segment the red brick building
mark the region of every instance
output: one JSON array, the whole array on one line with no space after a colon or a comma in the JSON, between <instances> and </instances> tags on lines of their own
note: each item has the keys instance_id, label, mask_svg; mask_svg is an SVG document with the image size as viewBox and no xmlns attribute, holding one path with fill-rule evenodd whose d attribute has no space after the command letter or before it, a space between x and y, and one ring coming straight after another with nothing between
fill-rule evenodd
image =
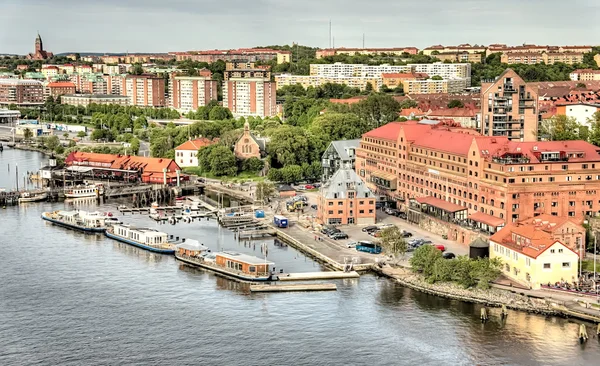
<instances>
[{"instance_id":1,"label":"red brick building","mask_svg":"<svg viewBox=\"0 0 600 366\"><path fill-rule=\"evenodd\" d=\"M43 43L40 35L38 34L35 41L34 52L35 53L30 53L27 57L28 59L33 60L45 60L54 56L52 52L48 52L43 49Z\"/></svg>"},{"instance_id":2,"label":"red brick building","mask_svg":"<svg viewBox=\"0 0 600 366\"><path fill-rule=\"evenodd\" d=\"M250 130L248 121L244 125L244 131L242 135L237 141L234 146L234 153L237 158L242 159L247 159L252 157L261 158L266 152L266 142L267 142L265 138L259 138L253 135Z\"/></svg>"},{"instance_id":3,"label":"red brick building","mask_svg":"<svg viewBox=\"0 0 600 366\"><path fill-rule=\"evenodd\" d=\"M64 95L75 94L76 90L75 84L71 82L51 82L46 86L49 95L55 98L59 96Z\"/></svg>"},{"instance_id":4,"label":"red brick building","mask_svg":"<svg viewBox=\"0 0 600 366\"><path fill-rule=\"evenodd\" d=\"M467 220L472 220L485 229L494 232L502 222L514 222L544 214L562 217L580 218L600 212L600 148L583 141L525 142L511 141L504 137L479 136L466 129L421 124L416 122L393 122L363 134L360 146L356 153L356 171L375 192L392 200L407 204L413 199L417 205L423 206L423 202L415 201L420 197L432 197L442 202L452 204L452 211L439 206L438 216L448 221L462 220L462 210L466 210ZM436 203L425 203L427 210Z\"/></svg>"},{"instance_id":5,"label":"red brick building","mask_svg":"<svg viewBox=\"0 0 600 366\"><path fill-rule=\"evenodd\" d=\"M128 75L123 80L123 84L121 89L122 95L128 96L130 100L129 106L130 105L161 107L166 106L165 89L165 80L164 78L152 75Z\"/></svg>"}]
</instances>

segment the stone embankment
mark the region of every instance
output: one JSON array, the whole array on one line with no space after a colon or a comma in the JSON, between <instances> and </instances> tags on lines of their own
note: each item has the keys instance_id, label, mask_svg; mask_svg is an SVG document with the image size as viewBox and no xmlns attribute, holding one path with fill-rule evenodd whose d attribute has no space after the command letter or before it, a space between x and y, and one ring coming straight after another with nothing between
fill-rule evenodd
<instances>
[{"instance_id":1,"label":"stone embankment","mask_svg":"<svg viewBox=\"0 0 600 366\"><path fill-rule=\"evenodd\" d=\"M553 303L545 299L534 298L516 293L495 289L494 288L486 290L476 289L465 289L453 283L441 283L431 284L427 283L421 275L413 273L411 270L403 268L395 268L388 266L381 267L374 265L373 270L381 275L391 278L404 286L426 293L442 297L473 303L483 304L490 307L500 307L503 305L510 309L548 315L557 315L561 316L565 314L559 308L562 304Z\"/></svg>"}]
</instances>

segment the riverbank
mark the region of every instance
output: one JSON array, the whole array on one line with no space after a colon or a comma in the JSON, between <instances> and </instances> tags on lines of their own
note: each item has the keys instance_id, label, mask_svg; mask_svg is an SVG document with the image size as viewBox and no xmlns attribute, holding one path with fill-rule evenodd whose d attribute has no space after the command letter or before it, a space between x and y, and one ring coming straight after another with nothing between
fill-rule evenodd
<instances>
[{"instance_id":1,"label":"riverbank","mask_svg":"<svg viewBox=\"0 0 600 366\"><path fill-rule=\"evenodd\" d=\"M24 144L18 143L13 147L14 149L39 152L43 154L46 156L51 156L53 153L44 149L35 146Z\"/></svg>"},{"instance_id":2,"label":"riverbank","mask_svg":"<svg viewBox=\"0 0 600 366\"><path fill-rule=\"evenodd\" d=\"M500 307L504 305L509 309L537 314L564 317L572 317L587 321L600 323L600 314L596 315L576 308L580 305L570 304L566 301L546 297L543 293L533 294L529 290L509 289L498 286L487 290L475 289L465 289L453 283L442 283L430 284L426 282L422 276L404 267L393 267L386 265L381 267L374 265L372 270L382 276L389 278L406 287L425 293L441 297L472 303L482 304L489 307Z\"/></svg>"}]
</instances>

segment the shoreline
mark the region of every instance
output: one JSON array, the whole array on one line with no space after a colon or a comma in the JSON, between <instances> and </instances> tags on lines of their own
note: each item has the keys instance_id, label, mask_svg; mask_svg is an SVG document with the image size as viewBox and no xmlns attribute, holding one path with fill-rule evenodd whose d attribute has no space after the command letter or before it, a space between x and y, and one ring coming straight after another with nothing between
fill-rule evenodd
<instances>
[{"instance_id":1,"label":"shoreline","mask_svg":"<svg viewBox=\"0 0 600 366\"><path fill-rule=\"evenodd\" d=\"M49 152L40 148L32 146L20 144L21 143L17 143L14 147L11 148L15 149L29 151L35 151L43 154L46 156L51 156L53 152Z\"/></svg>"}]
</instances>

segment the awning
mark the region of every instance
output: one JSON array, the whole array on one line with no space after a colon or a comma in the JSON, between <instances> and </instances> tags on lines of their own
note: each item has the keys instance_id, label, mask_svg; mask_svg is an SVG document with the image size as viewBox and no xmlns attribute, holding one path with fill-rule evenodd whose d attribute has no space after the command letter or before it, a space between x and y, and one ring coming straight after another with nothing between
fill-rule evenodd
<instances>
[{"instance_id":1,"label":"awning","mask_svg":"<svg viewBox=\"0 0 600 366\"><path fill-rule=\"evenodd\" d=\"M426 204L431 206L436 207L444 211L452 213L455 212L466 210L466 208L462 206L431 196L427 196L425 197L419 197L415 199L418 203L422 204Z\"/></svg>"},{"instance_id":2,"label":"awning","mask_svg":"<svg viewBox=\"0 0 600 366\"><path fill-rule=\"evenodd\" d=\"M379 172L372 172L371 175L384 180L391 181L398 178L397 177L397 176L393 174L389 173Z\"/></svg>"},{"instance_id":3,"label":"awning","mask_svg":"<svg viewBox=\"0 0 600 366\"><path fill-rule=\"evenodd\" d=\"M87 166L79 166L75 165L73 166L67 167L66 170L69 171L81 173L86 173L91 171L95 168Z\"/></svg>"},{"instance_id":4,"label":"awning","mask_svg":"<svg viewBox=\"0 0 600 366\"><path fill-rule=\"evenodd\" d=\"M504 220L487 214L480 212L478 212L473 214L468 217L471 220L485 224L492 227L497 227L502 226L505 224Z\"/></svg>"}]
</instances>

